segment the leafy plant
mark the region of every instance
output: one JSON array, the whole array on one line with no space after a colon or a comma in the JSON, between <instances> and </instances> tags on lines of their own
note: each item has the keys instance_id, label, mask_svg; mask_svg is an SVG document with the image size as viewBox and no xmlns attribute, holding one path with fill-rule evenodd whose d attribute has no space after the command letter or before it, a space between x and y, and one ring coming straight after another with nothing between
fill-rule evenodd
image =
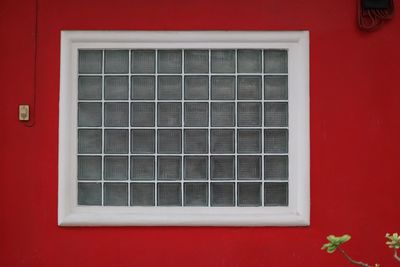
<instances>
[{"instance_id":1,"label":"leafy plant","mask_svg":"<svg viewBox=\"0 0 400 267\"><path fill-rule=\"evenodd\" d=\"M338 236L331 235L327 236L327 240L330 242L325 244L320 248L323 250L327 249L327 252L331 254L337 250L342 253L347 260L353 264L365 267L372 267L372 265L359 261L357 261L351 258L340 246L351 239L351 235L345 234L345 235L337 237ZM374 267L379 267L380 265L375 263Z\"/></svg>"},{"instance_id":2,"label":"leafy plant","mask_svg":"<svg viewBox=\"0 0 400 267\"><path fill-rule=\"evenodd\" d=\"M400 262L400 258L398 254L397 255L397 251L400 247L400 235L399 237L398 233L393 233L391 236L388 232L385 237L389 240L385 243L387 244L389 248L393 249L394 253L394 255L393 255L396 260Z\"/></svg>"}]
</instances>

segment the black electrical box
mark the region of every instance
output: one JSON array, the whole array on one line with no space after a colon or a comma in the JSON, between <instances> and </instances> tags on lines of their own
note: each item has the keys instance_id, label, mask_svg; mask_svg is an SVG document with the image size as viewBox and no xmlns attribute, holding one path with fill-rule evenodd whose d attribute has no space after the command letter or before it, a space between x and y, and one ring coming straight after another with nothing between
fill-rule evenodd
<instances>
[{"instance_id":1,"label":"black electrical box","mask_svg":"<svg viewBox=\"0 0 400 267\"><path fill-rule=\"evenodd\" d=\"M362 0L362 8L365 9L390 9L392 4L391 0Z\"/></svg>"}]
</instances>

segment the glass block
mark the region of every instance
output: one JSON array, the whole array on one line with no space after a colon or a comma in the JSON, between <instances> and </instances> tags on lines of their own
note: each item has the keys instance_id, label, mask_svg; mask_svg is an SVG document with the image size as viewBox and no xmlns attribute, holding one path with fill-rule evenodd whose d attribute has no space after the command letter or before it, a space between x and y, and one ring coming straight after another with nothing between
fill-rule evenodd
<instances>
[{"instance_id":1,"label":"glass block","mask_svg":"<svg viewBox=\"0 0 400 267\"><path fill-rule=\"evenodd\" d=\"M133 156L135 157L131 157L131 161L130 174L131 180L154 180L155 176L155 160L153 156Z\"/></svg>"},{"instance_id":2,"label":"glass block","mask_svg":"<svg viewBox=\"0 0 400 267\"><path fill-rule=\"evenodd\" d=\"M108 156L104 157L104 162L105 166L104 177L105 180L127 180L128 176L128 157L120 156Z\"/></svg>"},{"instance_id":3,"label":"glass block","mask_svg":"<svg viewBox=\"0 0 400 267\"><path fill-rule=\"evenodd\" d=\"M212 156L211 159L211 179L215 180L219 179L220 180L231 180L235 179L235 160L234 156Z\"/></svg>"},{"instance_id":4,"label":"glass block","mask_svg":"<svg viewBox=\"0 0 400 267\"><path fill-rule=\"evenodd\" d=\"M128 135L128 130L105 130L105 153L110 154L127 154L129 146L128 145L129 136Z\"/></svg>"},{"instance_id":5,"label":"glass block","mask_svg":"<svg viewBox=\"0 0 400 267\"><path fill-rule=\"evenodd\" d=\"M214 73L234 73L235 71L235 51L233 50L212 50L211 53L211 72Z\"/></svg>"},{"instance_id":6,"label":"glass block","mask_svg":"<svg viewBox=\"0 0 400 267\"><path fill-rule=\"evenodd\" d=\"M182 71L182 51L180 50L159 50L158 53L158 73L181 73Z\"/></svg>"},{"instance_id":7,"label":"glass block","mask_svg":"<svg viewBox=\"0 0 400 267\"><path fill-rule=\"evenodd\" d=\"M264 205L267 206L288 206L288 183L286 182L281 182L277 183L265 183L264 186Z\"/></svg>"},{"instance_id":8,"label":"glass block","mask_svg":"<svg viewBox=\"0 0 400 267\"><path fill-rule=\"evenodd\" d=\"M288 125L288 103L265 103L265 113L264 122L266 127L287 127Z\"/></svg>"},{"instance_id":9,"label":"glass block","mask_svg":"<svg viewBox=\"0 0 400 267\"><path fill-rule=\"evenodd\" d=\"M239 76L238 79L238 99L241 100L260 100L262 97L262 83L261 76Z\"/></svg>"},{"instance_id":10,"label":"glass block","mask_svg":"<svg viewBox=\"0 0 400 267\"><path fill-rule=\"evenodd\" d=\"M101 100L102 96L102 77L100 76L79 76L78 81L78 99L81 100Z\"/></svg>"},{"instance_id":11,"label":"glass block","mask_svg":"<svg viewBox=\"0 0 400 267\"><path fill-rule=\"evenodd\" d=\"M267 100L287 100L288 98L288 76L284 75L285 76L265 76L264 84L265 90L265 94L264 98Z\"/></svg>"},{"instance_id":12,"label":"glass block","mask_svg":"<svg viewBox=\"0 0 400 267\"><path fill-rule=\"evenodd\" d=\"M129 115L129 104L127 103L107 102L109 103L105 103L105 111L104 109L105 116L105 120L104 122L106 127L128 127Z\"/></svg>"},{"instance_id":13,"label":"glass block","mask_svg":"<svg viewBox=\"0 0 400 267\"><path fill-rule=\"evenodd\" d=\"M261 126L262 122L262 107L261 103L245 103L241 102L237 104L238 114L238 126L243 127L257 127Z\"/></svg>"},{"instance_id":14,"label":"glass block","mask_svg":"<svg viewBox=\"0 0 400 267\"><path fill-rule=\"evenodd\" d=\"M100 127L102 124L102 104L100 103L92 103L80 102L82 103L78 103L78 127Z\"/></svg>"},{"instance_id":15,"label":"glass block","mask_svg":"<svg viewBox=\"0 0 400 267\"><path fill-rule=\"evenodd\" d=\"M264 50L264 72L267 73L287 73L288 71L288 54L286 50Z\"/></svg>"},{"instance_id":16,"label":"glass block","mask_svg":"<svg viewBox=\"0 0 400 267\"><path fill-rule=\"evenodd\" d=\"M181 189L181 184L179 183L158 183L158 191L157 198L158 196L157 202L158 206L181 206L182 204Z\"/></svg>"},{"instance_id":17,"label":"glass block","mask_svg":"<svg viewBox=\"0 0 400 267\"><path fill-rule=\"evenodd\" d=\"M128 73L129 69L129 51L127 50L105 50L105 60L104 64L105 64L104 72L107 73L113 74L124 73Z\"/></svg>"},{"instance_id":18,"label":"glass block","mask_svg":"<svg viewBox=\"0 0 400 267\"><path fill-rule=\"evenodd\" d=\"M184 205L187 206L208 206L208 184L206 183L185 183L184 186Z\"/></svg>"},{"instance_id":19,"label":"glass block","mask_svg":"<svg viewBox=\"0 0 400 267\"><path fill-rule=\"evenodd\" d=\"M187 180L207 180L208 178L208 157L204 156L185 156L184 159L184 179Z\"/></svg>"},{"instance_id":20,"label":"glass block","mask_svg":"<svg viewBox=\"0 0 400 267\"><path fill-rule=\"evenodd\" d=\"M126 183L105 183L104 186L104 205L107 206L127 206L128 204L128 184Z\"/></svg>"},{"instance_id":21,"label":"glass block","mask_svg":"<svg viewBox=\"0 0 400 267\"><path fill-rule=\"evenodd\" d=\"M102 130L92 129L85 130L79 129L78 132L78 153L83 154L100 154L102 151Z\"/></svg>"},{"instance_id":22,"label":"glass block","mask_svg":"<svg viewBox=\"0 0 400 267\"><path fill-rule=\"evenodd\" d=\"M136 103L131 103L131 126L138 127L153 127L155 123L155 105L154 103L134 102Z\"/></svg>"},{"instance_id":23,"label":"glass block","mask_svg":"<svg viewBox=\"0 0 400 267\"><path fill-rule=\"evenodd\" d=\"M264 152L267 153L288 153L288 131L285 129L272 129L268 130L265 130L265 137L264 146L265 144Z\"/></svg>"},{"instance_id":24,"label":"glass block","mask_svg":"<svg viewBox=\"0 0 400 267\"><path fill-rule=\"evenodd\" d=\"M234 153L235 151L235 135L234 130L226 129L212 129L211 132L211 153L224 154L230 153Z\"/></svg>"},{"instance_id":25,"label":"glass block","mask_svg":"<svg viewBox=\"0 0 400 267\"><path fill-rule=\"evenodd\" d=\"M162 156L158 157L158 180L180 180L182 179L181 172L182 163L181 162L181 157L177 156Z\"/></svg>"},{"instance_id":26,"label":"glass block","mask_svg":"<svg viewBox=\"0 0 400 267\"><path fill-rule=\"evenodd\" d=\"M151 154L155 152L155 130L149 129L136 129L131 131L131 153L136 154Z\"/></svg>"},{"instance_id":27,"label":"glass block","mask_svg":"<svg viewBox=\"0 0 400 267\"><path fill-rule=\"evenodd\" d=\"M181 143L181 130L158 130L158 153L163 154L179 154L182 152Z\"/></svg>"},{"instance_id":28,"label":"glass block","mask_svg":"<svg viewBox=\"0 0 400 267\"><path fill-rule=\"evenodd\" d=\"M208 73L209 54L208 50L185 50L184 54L185 56L185 73Z\"/></svg>"},{"instance_id":29,"label":"glass block","mask_svg":"<svg viewBox=\"0 0 400 267\"><path fill-rule=\"evenodd\" d=\"M130 186L131 194L130 205L133 206L154 206L155 204L155 187L154 183L131 183Z\"/></svg>"},{"instance_id":30,"label":"glass block","mask_svg":"<svg viewBox=\"0 0 400 267\"><path fill-rule=\"evenodd\" d=\"M139 74L146 73L155 73L155 51L153 50L135 50L133 51L132 52L131 65L131 69L132 73L141 73Z\"/></svg>"},{"instance_id":31,"label":"glass block","mask_svg":"<svg viewBox=\"0 0 400 267\"><path fill-rule=\"evenodd\" d=\"M208 127L209 115L208 111L209 105L208 103L185 103L184 120L184 125L187 127Z\"/></svg>"},{"instance_id":32,"label":"glass block","mask_svg":"<svg viewBox=\"0 0 400 267\"><path fill-rule=\"evenodd\" d=\"M235 77L233 76L212 76L211 79L211 99L216 100L234 100L235 98Z\"/></svg>"},{"instance_id":33,"label":"glass block","mask_svg":"<svg viewBox=\"0 0 400 267\"><path fill-rule=\"evenodd\" d=\"M235 206L235 184L233 183L211 183L211 206Z\"/></svg>"},{"instance_id":34,"label":"glass block","mask_svg":"<svg viewBox=\"0 0 400 267\"><path fill-rule=\"evenodd\" d=\"M185 99L190 100L207 100L209 96L208 97L209 91L209 80L208 76L185 76Z\"/></svg>"},{"instance_id":35,"label":"glass block","mask_svg":"<svg viewBox=\"0 0 400 267\"><path fill-rule=\"evenodd\" d=\"M261 179L261 172L262 174L261 167L262 167L261 156L238 156L238 179L244 179L242 180L249 179Z\"/></svg>"},{"instance_id":36,"label":"glass block","mask_svg":"<svg viewBox=\"0 0 400 267\"><path fill-rule=\"evenodd\" d=\"M102 158L99 156L78 156L78 179L81 180L101 180L102 176Z\"/></svg>"},{"instance_id":37,"label":"glass block","mask_svg":"<svg viewBox=\"0 0 400 267\"><path fill-rule=\"evenodd\" d=\"M82 74L97 74L102 73L102 51L100 50L79 50L78 72Z\"/></svg>"},{"instance_id":38,"label":"glass block","mask_svg":"<svg viewBox=\"0 0 400 267\"><path fill-rule=\"evenodd\" d=\"M182 83L181 76L158 76L158 99L163 100L178 100L182 99Z\"/></svg>"},{"instance_id":39,"label":"glass block","mask_svg":"<svg viewBox=\"0 0 400 267\"><path fill-rule=\"evenodd\" d=\"M268 180L287 180L289 171L288 164L288 156L282 155L283 156L278 155L276 156L265 156L264 161L265 159L264 166L264 178Z\"/></svg>"},{"instance_id":40,"label":"glass block","mask_svg":"<svg viewBox=\"0 0 400 267\"><path fill-rule=\"evenodd\" d=\"M188 154L204 154L208 153L208 131L207 129L195 130L190 129L185 129L184 134L185 132L184 141L184 152Z\"/></svg>"},{"instance_id":41,"label":"glass block","mask_svg":"<svg viewBox=\"0 0 400 267\"><path fill-rule=\"evenodd\" d=\"M262 198L261 183L238 183L238 206L261 206L262 204Z\"/></svg>"},{"instance_id":42,"label":"glass block","mask_svg":"<svg viewBox=\"0 0 400 267\"><path fill-rule=\"evenodd\" d=\"M214 127L227 127L225 126L231 127L235 126L235 103L231 102L212 102L211 105L212 112L211 115L211 126Z\"/></svg>"},{"instance_id":43,"label":"glass block","mask_svg":"<svg viewBox=\"0 0 400 267\"><path fill-rule=\"evenodd\" d=\"M131 98L135 100L153 100L155 97L155 77L153 76L132 76L131 79L131 87L132 89L131 94Z\"/></svg>"},{"instance_id":44,"label":"glass block","mask_svg":"<svg viewBox=\"0 0 400 267\"><path fill-rule=\"evenodd\" d=\"M101 205L102 203L102 184L100 183L80 183L82 182L78 183L78 205Z\"/></svg>"},{"instance_id":45,"label":"glass block","mask_svg":"<svg viewBox=\"0 0 400 267\"><path fill-rule=\"evenodd\" d=\"M250 130L239 129L238 132L238 153L261 153L262 151L262 137L261 130L254 129Z\"/></svg>"},{"instance_id":46,"label":"glass block","mask_svg":"<svg viewBox=\"0 0 400 267\"><path fill-rule=\"evenodd\" d=\"M159 127L180 127L182 124L182 105L181 103L177 103L159 102L158 105L158 119L157 123Z\"/></svg>"},{"instance_id":47,"label":"glass block","mask_svg":"<svg viewBox=\"0 0 400 267\"><path fill-rule=\"evenodd\" d=\"M262 70L262 51L260 50L248 49L240 49L237 51L238 61L238 73L260 73Z\"/></svg>"},{"instance_id":48,"label":"glass block","mask_svg":"<svg viewBox=\"0 0 400 267\"><path fill-rule=\"evenodd\" d=\"M104 98L107 100L128 100L129 96L129 83L128 76L105 76L104 93Z\"/></svg>"}]
</instances>

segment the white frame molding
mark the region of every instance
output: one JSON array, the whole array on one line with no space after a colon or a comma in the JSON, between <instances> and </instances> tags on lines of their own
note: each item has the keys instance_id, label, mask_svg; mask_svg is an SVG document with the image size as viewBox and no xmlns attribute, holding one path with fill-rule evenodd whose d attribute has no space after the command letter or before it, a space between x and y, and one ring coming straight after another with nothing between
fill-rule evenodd
<instances>
[{"instance_id":1,"label":"white frame molding","mask_svg":"<svg viewBox=\"0 0 400 267\"><path fill-rule=\"evenodd\" d=\"M58 200L58 225L63 226L153 226L159 225L170 226L304 226L310 225L310 171L309 108L309 31L196 31L61 31L61 43L59 123L59 177ZM135 49L146 48L150 49L165 48L193 49L198 48L257 48L261 49L276 48L288 50L289 103L289 203L287 207L258 207L254 208L234 207L124 207L78 206L77 199L77 82L78 50L82 48L104 49L109 48L116 49L120 48Z\"/></svg>"}]
</instances>

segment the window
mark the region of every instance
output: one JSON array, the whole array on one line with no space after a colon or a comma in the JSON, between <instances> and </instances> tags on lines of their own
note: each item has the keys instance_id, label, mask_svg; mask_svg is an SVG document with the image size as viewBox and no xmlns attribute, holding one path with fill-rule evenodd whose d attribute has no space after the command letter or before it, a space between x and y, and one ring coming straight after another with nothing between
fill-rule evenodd
<instances>
[{"instance_id":1,"label":"window","mask_svg":"<svg viewBox=\"0 0 400 267\"><path fill-rule=\"evenodd\" d=\"M309 225L309 143L308 32L100 32L62 31L59 148L59 225L66 225L268 225Z\"/></svg>"}]
</instances>

